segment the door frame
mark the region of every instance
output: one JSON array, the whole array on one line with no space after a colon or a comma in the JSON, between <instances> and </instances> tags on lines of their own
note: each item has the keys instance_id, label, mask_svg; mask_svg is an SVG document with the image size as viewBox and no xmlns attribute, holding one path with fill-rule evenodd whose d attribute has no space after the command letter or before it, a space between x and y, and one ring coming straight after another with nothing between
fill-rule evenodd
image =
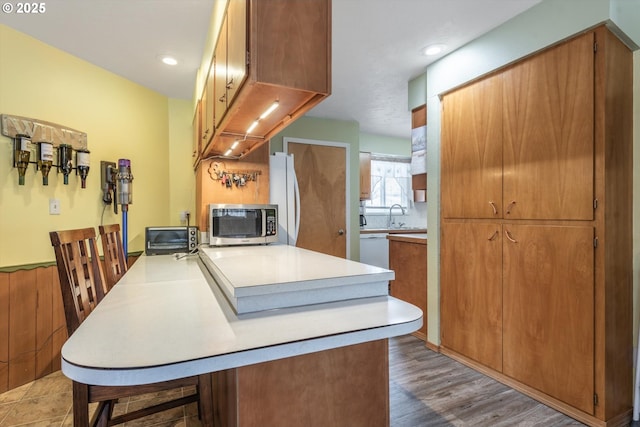
<instances>
[{"instance_id":1,"label":"door frame","mask_svg":"<svg viewBox=\"0 0 640 427\"><path fill-rule=\"evenodd\" d=\"M342 142L318 140L292 137L283 137L283 152L288 153L288 142L296 143L296 142L305 144L344 148L345 150L345 214L346 246L345 251L347 259L351 259L351 208L350 185L351 179L350 156L350 144Z\"/></svg>"}]
</instances>

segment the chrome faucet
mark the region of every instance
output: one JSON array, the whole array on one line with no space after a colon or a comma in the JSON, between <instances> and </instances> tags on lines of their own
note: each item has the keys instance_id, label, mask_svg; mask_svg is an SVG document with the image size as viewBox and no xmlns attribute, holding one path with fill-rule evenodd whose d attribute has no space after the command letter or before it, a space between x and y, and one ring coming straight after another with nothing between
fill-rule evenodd
<instances>
[{"instance_id":1,"label":"chrome faucet","mask_svg":"<svg viewBox=\"0 0 640 427\"><path fill-rule=\"evenodd\" d=\"M399 204L393 204L389 209L389 214L387 224L387 228L390 229L392 224L392 211L394 207L398 207L401 209L402 213L402 215L405 215L405 209Z\"/></svg>"}]
</instances>

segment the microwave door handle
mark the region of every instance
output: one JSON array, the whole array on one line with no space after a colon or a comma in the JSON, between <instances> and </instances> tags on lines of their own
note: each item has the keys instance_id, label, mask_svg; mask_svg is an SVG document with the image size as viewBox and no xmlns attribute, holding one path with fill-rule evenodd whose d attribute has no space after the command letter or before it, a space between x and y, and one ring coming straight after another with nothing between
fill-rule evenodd
<instances>
[{"instance_id":1,"label":"microwave door handle","mask_svg":"<svg viewBox=\"0 0 640 427\"><path fill-rule=\"evenodd\" d=\"M261 225L262 223L261 232L261 237L266 237L267 227L266 229L267 219L267 213L266 209L260 209L261 215Z\"/></svg>"}]
</instances>

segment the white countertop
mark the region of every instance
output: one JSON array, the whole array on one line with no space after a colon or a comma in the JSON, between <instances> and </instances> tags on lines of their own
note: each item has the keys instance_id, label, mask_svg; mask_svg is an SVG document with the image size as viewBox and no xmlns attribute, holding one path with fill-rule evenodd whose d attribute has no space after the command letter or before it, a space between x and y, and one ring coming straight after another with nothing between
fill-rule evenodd
<instances>
[{"instance_id":1,"label":"white countertop","mask_svg":"<svg viewBox=\"0 0 640 427\"><path fill-rule=\"evenodd\" d=\"M414 306L389 296L371 297L237 315L216 284L197 258L193 256L178 260L171 255L161 256L142 256L62 347L62 370L69 378L89 384L120 385L142 384L216 371L410 333L422 326L422 311ZM245 269L255 264L248 260L243 265Z\"/></svg>"},{"instance_id":2,"label":"white countertop","mask_svg":"<svg viewBox=\"0 0 640 427\"><path fill-rule=\"evenodd\" d=\"M396 278L393 271L292 246L275 244L266 246L200 247L200 257L237 312L243 313L358 298L388 295L388 281Z\"/></svg>"}]
</instances>

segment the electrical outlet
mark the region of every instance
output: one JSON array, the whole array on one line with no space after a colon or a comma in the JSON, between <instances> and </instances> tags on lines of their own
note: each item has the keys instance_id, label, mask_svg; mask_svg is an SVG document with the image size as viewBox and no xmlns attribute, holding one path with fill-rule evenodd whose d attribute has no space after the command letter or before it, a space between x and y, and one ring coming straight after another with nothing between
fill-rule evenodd
<instances>
[{"instance_id":1,"label":"electrical outlet","mask_svg":"<svg viewBox=\"0 0 640 427\"><path fill-rule=\"evenodd\" d=\"M187 218L190 214L191 213L187 210L180 212L180 221L182 222L186 222L187 220Z\"/></svg>"},{"instance_id":2,"label":"electrical outlet","mask_svg":"<svg viewBox=\"0 0 640 427\"><path fill-rule=\"evenodd\" d=\"M58 199L49 199L49 214L52 215L60 215L60 200Z\"/></svg>"}]
</instances>

